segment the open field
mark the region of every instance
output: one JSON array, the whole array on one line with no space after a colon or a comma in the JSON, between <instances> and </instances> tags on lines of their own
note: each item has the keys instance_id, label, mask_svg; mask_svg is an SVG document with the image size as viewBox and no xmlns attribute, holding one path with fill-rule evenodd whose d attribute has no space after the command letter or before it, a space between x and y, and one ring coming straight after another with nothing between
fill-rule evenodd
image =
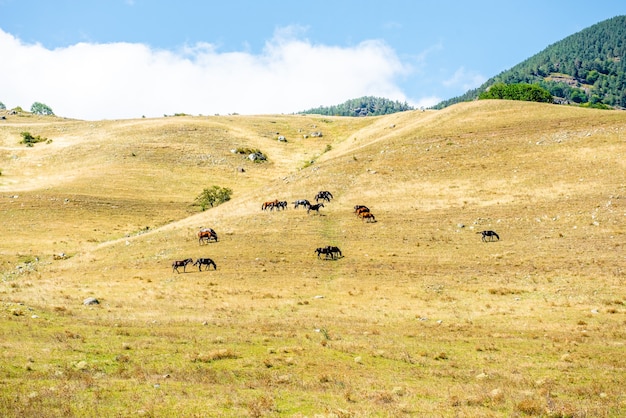
<instances>
[{"instance_id":1,"label":"open field","mask_svg":"<svg viewBox=\"0 0 626 418\"><path fill-rule=\"evenodd\" d=\"M46 117L10 116L0 122L0 208L3 236L0 247L0 416L13 417L167 417L385 417L389 416L492 417L508 416L611 417L626 416L626 113L521 102L483 101L456 105L441 111L409 112L374 118L342 118L291 115L187 117L89 122ZM284 211L261 211L263 201L312 199L322 189L335 195L317 214L290 207ZM204 212L191 204L202 189L214 185L232 188L232 200ZM172 272L172 260L210 256L218 270ZM313 250L326 245L340 246L344 256L336 260L319 259ZM200 246L195 233L202 227L213 227L220 241ZM260 149L269 161L255 164L232 149ZM23 130L52 140L29 148L19 143ZM378 222L366 223L352 213L355 204L368 205ZM501 240L484 243L477 231L496 230ZM100 305L82 305L87 297L98 298Z\"/></svg>"}]
</instances>

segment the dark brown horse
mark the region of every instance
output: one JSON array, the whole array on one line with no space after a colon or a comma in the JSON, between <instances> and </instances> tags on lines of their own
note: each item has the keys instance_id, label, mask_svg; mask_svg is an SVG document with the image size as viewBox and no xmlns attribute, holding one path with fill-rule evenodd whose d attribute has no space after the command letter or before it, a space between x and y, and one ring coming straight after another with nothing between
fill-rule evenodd
<instances>
[{"instance_id":1,"label":"dark brown horse","mask_svg":"<svg viewBox=\"0 0 626 418\"><path fill-rule=\"evenodd\" d=\"M277 199L273 201L268 201L263 203L262 206L262 210L270 209L270 210L274 208L279 202Z\"/></svg>"},{"instance_id":2,"label":"dark brown horse","mask_svg":"<svg viewBox=\"0 0 626 418\"><path fill-rule=\"evenodd\" d=\"M360 216L363 220L367 220L367 222L376 222L376 218L375 217L372 213L368 212L363 212L359 214Z\"/></svg>"},{"instance_id":3,"label":"dark brown horse","mask_svg":"<svg viewBox=\"0 0 626 418\"><path fill-rule=\"evenodd\" d=\"M322 207L324 207L324 204L322 203L317 203L319 204L310 205L307 210L307 214L308 213L313 210L314 211L318 212L319 215L319 209Z\"/></svg>"},{"instance_id":4,"label":"dark brown horse","mask_svg":"<svg viewBox=\"0 0 626 418\"><path fill-rule=\"evenodd\" d=\"M186 272L186 266L194 261L190 258L186 258L188 259L175 261L172 264L173 271L179 272L178 268L181 267L183 267L183 271Z\"/></svg>"},{"instance_id":5,"label":"dark brown horse","mask_svg":"<svg viewBox=\"0 0 626 418\"><path fill-rule=\"evenodd\" d=\"M357 208L356 207L355 212L357 217L361 217L363 213L368 213L370 212L369 208L368 208L364 206L361 206Z\"/></svg>"}]
</instances>

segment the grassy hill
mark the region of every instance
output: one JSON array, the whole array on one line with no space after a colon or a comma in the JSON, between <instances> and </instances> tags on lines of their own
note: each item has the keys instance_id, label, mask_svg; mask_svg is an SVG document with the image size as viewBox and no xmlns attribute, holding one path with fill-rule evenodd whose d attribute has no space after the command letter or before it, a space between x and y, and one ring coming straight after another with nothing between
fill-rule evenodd
<instances>
[{"instance_id":1,"label":"grassy hill","mask_svg":"<svg viewBox=\"0 0 626 418\"><path fill-rule=\"evenodd\" d=\"M2 352L0 362L0 414L4 416L520 416L619 416L626 413L624 348L626 315L625 265L626 113L522 102L482 101L458 104L439 111L418 111L368 118L297 115L187 117L89 122L49 117L9 116L0 123L0 208L4 232L0 247L0 320ZM322 189L335 195L317 214L290 207L284 211L261 211L263 201L311 199ZM202 189L215 184L233 189L232 200L204 212L191 204ZM172 272L172 260L211 256L218 270ZM345 256L337 260L318 259L313 250L330 244L339 246ZM260 149L269 159L257 164L232 151L238 148ZM215 228L219 242L199 246L196 234L200 227ZM29 148L18 143L24 130L52 140ZM354 217L353 206L367 204L378 221L370 224ZM501 241L483 243L477 231L496 230ZM100 305L83 306L87 297L98 298Z\"/></svg>"}]
</instances>

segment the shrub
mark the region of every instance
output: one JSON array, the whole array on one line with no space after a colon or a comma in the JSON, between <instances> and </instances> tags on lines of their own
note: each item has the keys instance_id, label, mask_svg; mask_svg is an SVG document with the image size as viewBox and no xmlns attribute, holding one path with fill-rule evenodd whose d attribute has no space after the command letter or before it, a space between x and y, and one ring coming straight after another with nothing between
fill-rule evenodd
<instances>
[{"instance_id":1,"label":"shrub","mask_svg":"<svg viewBox=\"0 0 626 418\"><path fill-rule=\"evenodd\" d=\"M235 149L235 153L247 155L256 153L260 153L262 152L258 149L249 148L243 147L239 147Z\"/></svg>"},{"instance_id":2,"label":"shrub","mask_svg":"<svg viewBox=\"0 0 626 418\"><path fill-rule=\"evenodd\" d=\"M37 135L38 136L34 136L29 132L21 132L22 140L20 143L25 144L30 147L34 146L35 143L42 142L49 142L51 141L46 138L42 138L41 136Z\"/></svg>"},{"instance_id":3,"label":"shrub","mask_svg":"<svg viewBox=\"0 0 626 418\"><path fill-rule=\"evenodd\" d=\"M200 195L196 197L194 204L200 206L202 211L205 211L209 206L212 207L218 205L227 201L231 198L232 191L231 189L218 186L215 185L210 188L205 188Z\"/></svg>"}]
</instances>

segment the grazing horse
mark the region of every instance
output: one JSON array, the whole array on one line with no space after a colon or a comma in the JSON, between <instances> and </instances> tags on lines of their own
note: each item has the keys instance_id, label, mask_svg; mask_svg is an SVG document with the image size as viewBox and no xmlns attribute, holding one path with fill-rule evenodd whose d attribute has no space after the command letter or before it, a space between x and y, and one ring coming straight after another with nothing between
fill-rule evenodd
<instances>
[{"instance_id":1,"label":"grazing horse","mask_svg":"<svg viewBox=\"0 0 626 418\"><path fill-rule=\"evenodd\" d=\"M369 213L370 211L368 207L362 206L355 210L356 215L357 217L361 217L363 213Z\"/></svg>"},{"instance_id":2,"label":"grazing horse","mask_svg":"<svg viewBox=\"0 0 626 418\"><path fill-rule=\"evenodd\" d=\"M342 257L342 253L340 249L338 247L334 246L328 246L324 247L320 247L318 248L313 252L316 252L319 259L321 254L324 254L326 259L330 258L334 260L334 259Z\"/></svg>"},{"instance_id":3,"label":"grazing horse","mask_svg":"<svg viewBox=\"0 0 626 418\"><path fill-rule=\"evenodd\" d=\"M478 234L482 234L481 238L483 242L492 241L494 240L494 236L499 242L499 235L494 231L490 230L486 230L484 231L480 231L476 233Z\"/></svg>"},{"instance_id":4,"label":"grazing horse","mask_svg":"<svg viewBox=\"0 0 626 418\"><path fill-rule=\"evenodd\" d=\"M328 191L319 191L315 198L316 202L318 202L321 200L330 202L330 201L333 197L333 195Z\"/></svg>"},{"instance_id":5,"label":"grazing horse","mask_svg":"<svg viewBox=\"0 0 626 418\"><path fill-rule=\"evenodd\" d=\"M355 205L354 208L355 214L358 214L359 211L369 211L369 208L363 205Z\"/></svg>"},{"instance_id":6,"label":"grazing horse","mask_svg":"<svg viewBox=\"0 0 626 418\"><path fill-rule=\"evenodd\" d=\"M199 244L202 245L203 241L210 242L211 239L214 239L216 243L218 241L218 237L216 233L213 229L209 228L207 229L203 229L198 232Z\"/></svg>"},{"instance_id":7,"label":"grazing horse","mask_svg":"<svg viewBox=\"0 0 626 418\"><path fill-rule=\"evenodd\" d=\"M217 269L216 264L212 259L208 258L198 258L194 264L192 265L198 265L199 271L202 271L202 265L206 265L206 270L209 270L210 266L213 266L215 271Z\"/></svg>"},{"instance_id":8,"label":"grazing horse","mask_svg":"<svg viewBox=\"0 0 626 418\"><path fill-rule=\"evenodd\" d=\"M368 212L362 212L361 214L360 212L360 217L364 220L368 219L367 220L367 222L376 222L375 216L372 213Z\"/></svg>"},{"instance_id":9,"label":"grazing horse","mask_svg":"<svg viewBox=\"0 0 626 418\"><path fill-rule=\"evenodd\" d=\"M286 201L278 201L274 206L269 209L272 210L273 210L273 207L276 207L277 210L281 210L280 209L286 210L287 208L288 202Z\"/></svg>"},{"instance_id":10,"label":"grazing horse","mask_svg":"<svg viewBox=\"0 0 626 418\"><path fill-rule=\"evenodd\" d=\"M322 203L317 203L319 204L311 205L308 207L307 212L308 213L312 210L317 212L319 215L319 209L322 207L324 207L324 204Z\"/></svg>"},{"instance_id":11,"label":"grazing horse","mask_svg":"<svg viewBox=\"0 0 626 418\"><path fill-rule=\"evenodd\" d=\"M273 201L264 202L262 205L262 210L265 210L269 208L270 210L280 202L277 199Z\"/></svg>"},{"instance_id":12,"label":"grazing horse","mask_svg":"<svg viewBox=\"0 0 626 418\"><path fill-rule=\"evenodd\" d=\"M328 247L323 247L325 248L319 247L313 252L316 252L319 259L321 254L325 254L326 259L330 257L328 256L332 257L332 254Z\"/></svg>"},{"instance_id":13,"label":"grazing horse","mask_svg":"<svg viewBox=\"0 0 626 418\"><path fill-rule=\"evenodd\" d=\"M337 247L335 246L327 246L326 248L331 255L332 259L344 257L343 256L341 250Z\"/></svg>"},{"instance_id":14,"label":"grazing horse","mask_svg":"<svg viewBox=\"0 0 626 418\"><path fill-rule=\"evenodd\" d=\"M295 200L297 201L293 202L294 206L294 209L296 209L300 206L305 206L303 207L308 208L311 204L308 200L304 199L299 199L301 200Z\"/></svg>"},{"instance_id":15,"label":"grazing horse","mask_svg":"<svg viewBox=\"0 0 626 418\"><path fill-rule=\"evenodd\" d=\"M174 261L172 264L173 271L175 271L178 273L179 273L178 269L179 267L183 267L184 272L186 272L186 266L194 261L190 258L188 258L184 260Z\"/></svg>"}]
</instances>

